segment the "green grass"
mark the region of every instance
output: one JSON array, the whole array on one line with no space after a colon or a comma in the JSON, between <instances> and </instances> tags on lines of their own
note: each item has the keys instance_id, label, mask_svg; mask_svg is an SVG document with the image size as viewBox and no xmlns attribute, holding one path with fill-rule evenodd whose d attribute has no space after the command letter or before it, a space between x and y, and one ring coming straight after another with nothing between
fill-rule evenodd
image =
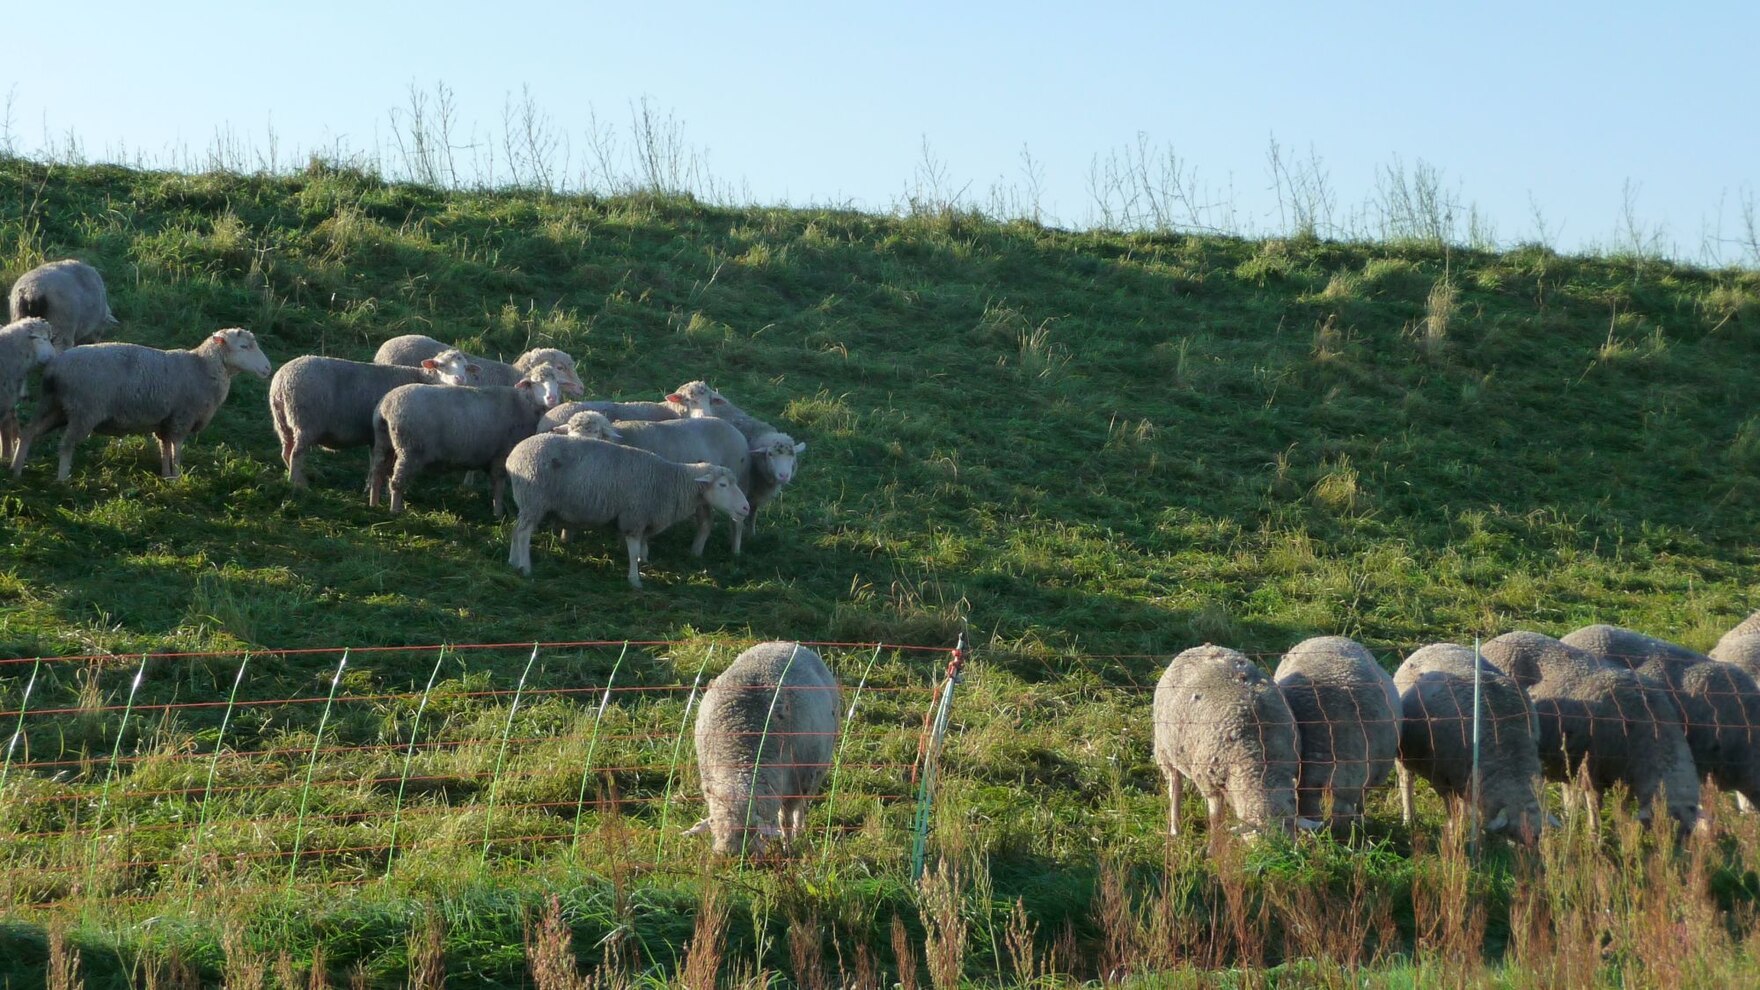
<instances>
[{"instance_id":1,"label":"green grass","mask_svg":"<svg viewBox=\"0 0 1760 990\"><path fill-rule=\"evenodd\" d=\"M1391 664L1413 647L1525 627L1556 633L1593 621L1620 622L1704 649L1754 606L1760 273L1516 250L1502 255L1371 244L1063 231L954 213L897 218L838 211L710 207L682 198L439 192L319 164L293 177L189 176L0 159L0 281L51 257L82 256L106 273L121 340L186 347L221 325L248 326L277 363L312 351L366 360L384 338L416 331L505 358L539 342L569 349L593 395L643 399L701 377L809 444L800 473L736 561L719 533L697 563L682 529L659 537L640 593L625 584L621 541L604 532L535 541L532 580L505 566L507 524L490 518L487 493L440 472L419 479L398 519L364 505L365 452L313 453L309 491L285 484L260 382L239 380L215 423L186 448L184 480L160 482L147 440L87 440L68 484L53 482L53 437L0 493L0 649L9 657L115 655L109 662L44 664L28 724L28 766L11 773L0 812L13 926L0 934L1 984L29 985L48 918L73 925L91 987L115 984L140 955L181 958L218 980L226 931L304 964L321 945L337 982L356 964L384 986L401 980L413 917L440 910L453 985L521 986L526 925L558 893L580 958L600 962L607 934L640 979L663 980L680 964L703 883L699 847L661 833L694 820L695 778L672 760L686 691L631 692L594 717L618 646L545 652L510 723L511 695L530 650L462 651L442 666L402 806L395 795L432 652L353 653L305 789L322 704L247 705L220 734L224 703L237 657L150 659L131 721L120 710L142 653L255 650L242 699L323 698L339 656L272 651L451 643L671 640L678 648L632 650L619 685L687 689L713 645L712 674L744 640L776 638L948 646L968 622L979 653L957 700L931 848L965 865L970 977L1009 966L1002 928L1019 897L1047 951L1069 926L1068 972L1104 974L1106 871L1118 862L1137 905L1177 881L1176 929L1272 892L1345 898L1363 861L1391 919L1384 985L1427 985L1452 963L1426 949L1413 884L1433 866L1439 808L1408 830L1381 797L1368 858L1329 842L1253 853L1234 875L1205 859L1204 832L1168 846L1161 786L1148 754L1145 688L1171 653L1209 639L1269 658L1314 633L1356 636ZM857 719L837 809L815 808L814 826L839 836L821 865L729 875L731 959L790 974L789 917L809 914L891 970L894 914L922 952L926 907L908 879L907 775L938 657L887 652ZM1304 944L1248 936L1180 941L1232 949L1167 965L1209 982L1256 953L1275 986L1331 981L1296 964ZM1484 965L1497 966L1519 923L1523 863L1493 850L1471 895L1485 906ZM1732 927L1756 898L1750 828L1727 835L1704 874ZM0 713L18 711L32 664L0 664ZM831 654L848 692L870 652ZM585 753L596 737L595 773L578 816ZM146 793L204 789L212 765L215 800ZM1268 917L1326 910L1291 900Z\"/></svg>"}]
</instances>

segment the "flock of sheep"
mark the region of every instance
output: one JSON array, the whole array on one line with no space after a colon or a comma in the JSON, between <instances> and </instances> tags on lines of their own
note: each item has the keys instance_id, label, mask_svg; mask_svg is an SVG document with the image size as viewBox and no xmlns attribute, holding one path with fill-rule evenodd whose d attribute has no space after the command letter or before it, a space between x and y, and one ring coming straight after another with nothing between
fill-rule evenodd
<instances>
[{"instance_id":1,"label":"flock of sheep","mask_svg":"<svg viewBox=\"0 0 1760 990\"><path fill-rule=\"evenodd\" d=\"M615 525L626 539L629 583L639 588L651 536L690 517L698 521L693 553L701 556L715 510L732 518L735 555L756 511L792 480L805 444L748 413L702 381L688 382L658 402L562 401L585 392L572 357L557 348L534 348L510 364L469 355L429 337L408 334L385 342L370 363L307 354L287 362L271 379L268 403L291 484L305 486L304 458L311 448L373 447L365 491L372 506L386 493L393 514L402 510L410 480L430 466L486 471L491 479L493 512L500 518L508 479L519 508L508 563L529 575L531 535L549 518L567 527ZM21 276L9 294L11 323L0 329L0 453L19 476L35 439L62 428L58 481L69 478L76 446L92 433L156 435L160 443L162 476L180 477L182 444L212 421L240 371L269 379L272 365L248 330L220 329L189 350L161 350L134 344L98 342L114 323L99 272L71 258L42 265ZM41 366L41 396L32 420L20 431L16 412L31 373Z\"/></svg>"}]
</instances>

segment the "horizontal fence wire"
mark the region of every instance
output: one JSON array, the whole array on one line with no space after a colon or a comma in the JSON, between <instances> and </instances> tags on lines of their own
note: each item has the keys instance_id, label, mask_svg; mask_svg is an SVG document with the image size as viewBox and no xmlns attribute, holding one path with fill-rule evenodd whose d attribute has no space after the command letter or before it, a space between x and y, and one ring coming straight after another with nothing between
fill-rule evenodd
<instances>
[{"instance_id":1,"label":"horizontal fence wire","mask_svg":"<svg viewBox=\"0 0 1760 990\"><path fill-rule=\"evenodd\" d=\"M739 651L724 644L634 640L13 659L0 666L0 730L10 734L0 777L0 903L15 908L138 902L246 888L287 891L358 884L408 871L447 870L463 862L495 868L551 859L585 865L612 855L646 860L652 869L692 869L701 863L708 841L680 834L706 814L699 778L742 768L700 764L691 736L702 692ZM904 848L921 723L949 649L872 643L809 643L842 684L835 765L812 795L809 819L778 857L815 857L835 843L856 842L882 858ZM809 734L781 722L767 728L764 752L789 752Z\"/></svg>"}]
</instances>

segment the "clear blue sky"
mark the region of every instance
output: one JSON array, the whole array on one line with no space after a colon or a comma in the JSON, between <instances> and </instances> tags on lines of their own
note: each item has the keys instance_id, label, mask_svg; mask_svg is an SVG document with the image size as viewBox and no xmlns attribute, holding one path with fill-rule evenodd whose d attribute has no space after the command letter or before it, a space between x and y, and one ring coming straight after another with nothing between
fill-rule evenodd
<instances>
[{"instance_id":1,"label":"clear blue sky","mask_svg":"<svg viewBox=\"0 0 1760 990\"><path fill-rule=\"evenodd\" d=\"M91 159L122 148L165 162L178 147L200 156L222 126L258 146L273 127L283 154L340 144L358 151L389 148L391 108L404 104L409 86L443 82L457 94L466 130L499 137L504 99L526 87L582 156L589 109L622 124L634 99L675 114L718 178L746 185L757 200L889 208L911 184L926 140L954 183L980 206L993 182L1019 182L1022 145L1044 165L1044 209L1067 226L1091 219L1088 173L1093 158L1145 134L1156 146L1173 146L1204 183L1232 191L1240 223L1268 229L1279 223L1265 163L1269 139L1322 160L1345 215L1372 195L1378 167L1424 160L1492 219L1503 242L1532 238L1536 203L1562 248L1616 240L1629 181L1639 222L1693 257L1721 207L1725 237L1734 237L1742 195L1760 195L1760 82L1754 71L1760 3L1597 3L1187 5L1156 3L814 4L512 3L140 3L85 0L75 21L64 4L9 4L0 96L10 89L14 148L30 153L74 133Z\"/></svg>"}]
</instances>

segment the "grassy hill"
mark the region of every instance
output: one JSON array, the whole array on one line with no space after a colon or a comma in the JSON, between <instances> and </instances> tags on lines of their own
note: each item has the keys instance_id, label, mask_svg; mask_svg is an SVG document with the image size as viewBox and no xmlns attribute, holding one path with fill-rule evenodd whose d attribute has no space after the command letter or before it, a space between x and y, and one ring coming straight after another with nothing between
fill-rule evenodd
<instances>
[{"instance_id":1,"label":"grassy hill","mask_svg":"<svg viewBox=\"0 0 1760 990\"><path fill-rule=\"evenodd\" d=\"M1532 247L1494 256L1435 246L1061 231L961 214L889 217L813 209L724 209L675 198L440 192L317 164L296 176L178 175L0 159L0 281L53 257L80 256L105 272L121 340L186 347L220 326L250 327L276 363L310 352L368 360L381 340L413 331L506 359L539 342L570 350L594 396L646 399L700 377L809 444L798 479L766 513L742 558L728 557L722 523L699 563L683 529L657 539L645 591L626 586L621 541L606 533L535 542L533 579L506 567L508 523L491 519L487 493L440 472L422 477L398 519L364 505L365 452L314 453L309 491L286 485L260 382L240 380L213 425L186 448L184 480L163 483L146 438L87 440L68 484L55 483L52 437L0 497L0 650L12 657L583 640L682 640L703 646L631 662L642 683L670 683L711 645L764 637L947 646L968 621L984 674L960 705L947 816L977 815L965 849L987 861L1004 919L1015 895L1032 902L1048 944L1064 921L1086 967L1102 955L1087 899L1108 889L1094 852L1067 837L1108 828L1135 869L1159 863L1164 813L1136 694L1104 685L1149 682L1170 653L1209 640L1271 658L1307 635L1342 632L1366 642L1390 665L1414 646L1525 627L1557 633L1591 621L1622 622L1703 649L1754 606L1760 458L1760 272L1696 270L1642 258L1570 258ZM888 945L881 904L923 930L892 842L836 859L843 874L830 892L739 893L740 902L822 911L866 944ZM448 960L517 984L520 919L536 897L498 906L484 887L449 903ZM262 664L251 685L264 699L325 691L335 658L299 654ZM380 654L349 691L419 691L432 661ZM653 940L679 951L698 888L676 878L660 888ZM326 924L285 904L253 910L248 930L289 932L307 954ZM338 955L397 966L407 921L349 921L379 934ZM142 700L223 692L229 669L148 682ZM87 695L120 705L133 663L93 664ZM1302 867L1323 888L1361 865L1331 846ZM871 758L914 743L914 711L901 702ZM1415 938L1411 866L1390 863L1404 939ZM0 673L0 713L19 710L27 664ZM555 678L591 683L617 653L597 650ZM923 689L927 670L888 658L881 682ZM510 686L525 655L509 651L474 673ZM1507 927L1515 866L1506 864L1487 894ZM779 960L788 950L749 920L741 937ZM1402 853L1423 838L1392 826L1378 835ZM494 727L506 701L488 699L470 717ZM42 689L75 698L82 684L69 672ZM875 804L876 820L900 826L906 810ZM422 894L415 874L384 903ZM578 758L532 749L513 763ZM217 923L188 938L212 949ZM455 933L483 917L479 942ZM214 724L190 715L190 740Z\"/></svg>"}]
</instances>

